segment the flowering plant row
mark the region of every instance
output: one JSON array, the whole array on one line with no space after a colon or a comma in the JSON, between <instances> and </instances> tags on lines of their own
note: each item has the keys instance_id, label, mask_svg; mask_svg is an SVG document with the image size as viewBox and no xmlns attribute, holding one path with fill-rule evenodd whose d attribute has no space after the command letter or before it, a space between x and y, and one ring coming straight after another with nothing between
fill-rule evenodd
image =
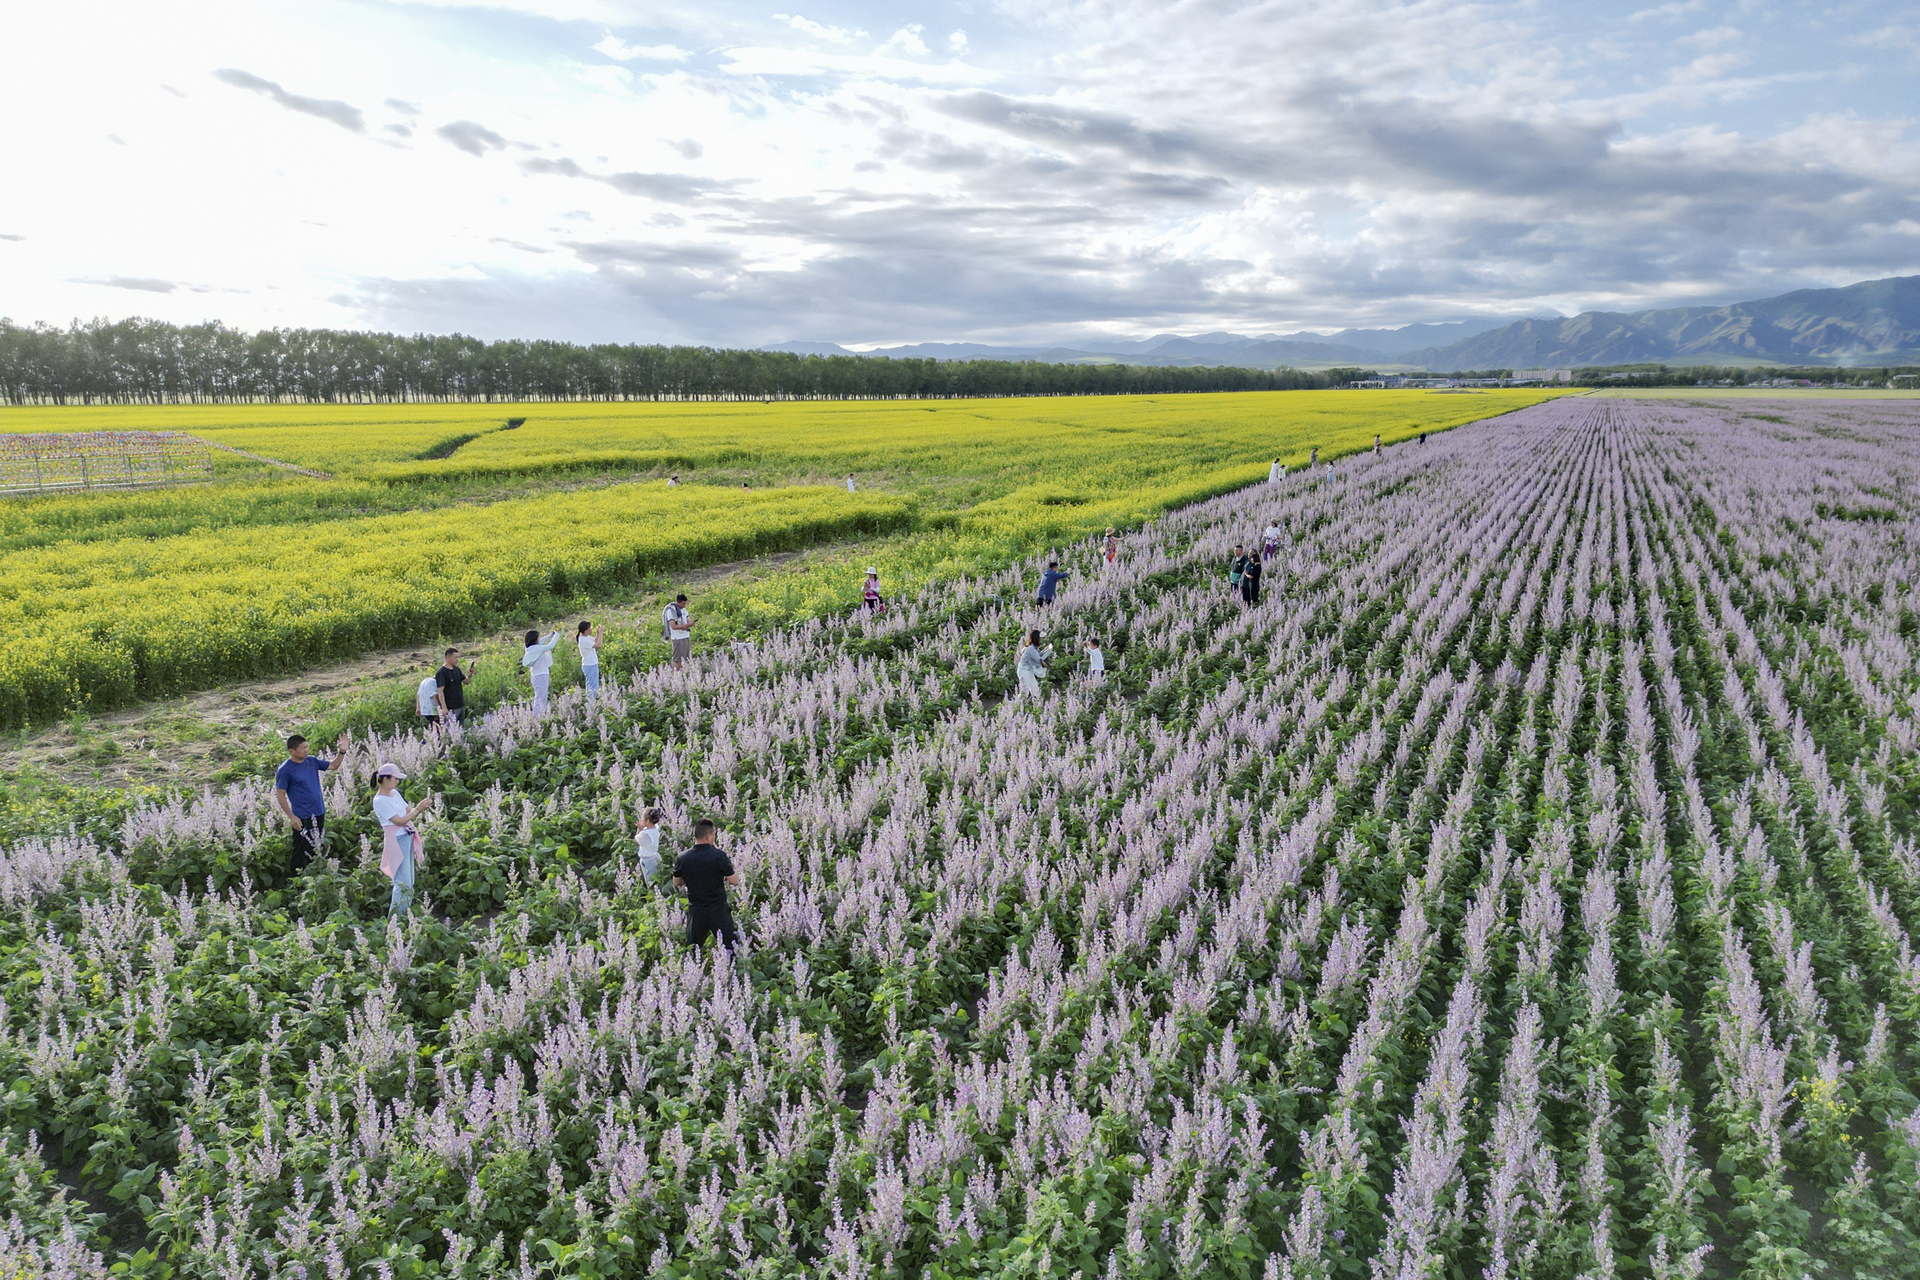
<instances>
[{"instance_id":1,"label":"flowering plant row","mask_svg":"<svg viewBox=\"0 0 1920 1280\"><path fill-rule=\"evenodd\" d=\"M1645 402L1563 400L1348 464L1344 476L1249 488L1156 521L1112 565L1069 551L1076 577L1049 611L1029 603L1032 565L926 592L877 618L809 623L701 666L644 672L598 699L499 710L452 737L359 741L330 796L355 851L291 883L258 785L136 811L115 841L33 840L0 857L0 997L4 997L10 1261L37 1274L191 1276L1366 1276L1913 1275L1920 1264L1920 981L1913 554L1904 538L1913 413L1896 402L1755 416ZM636 818L658 804L675 831L714 816L743 875L738 953L686 947L683 910L633 855ZM383 759L444 794L415 916L389 926L364 776ZM1097 634L1109 655L1101 677L1057 656L1040 700L1017 694L1013 646L1033 626L1064 656ZM1225 556L1270 521L1284 531L1259 604L1225 591Z\"/></svg>"}]
</instances>

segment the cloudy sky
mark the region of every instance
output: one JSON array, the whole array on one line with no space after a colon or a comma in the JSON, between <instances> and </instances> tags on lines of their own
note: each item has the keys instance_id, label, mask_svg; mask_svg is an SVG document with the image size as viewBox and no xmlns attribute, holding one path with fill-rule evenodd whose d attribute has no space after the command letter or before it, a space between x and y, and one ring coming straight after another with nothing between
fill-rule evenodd
<instances>
[{"instance_id":1,"label":"cloudy sky","mask_svg":"<svg viewBox=\"0 0 1920 1280\"><path fill-rule=\"evenodd\" d=\"M65 1L10 6L0 25L13 56L0 86L0 316L57 323L95 315L627 341L1019 341L1219 329L1258 332L1746 298L1920 270L1920 34L1909 3L1514 3L1166 0L880 3L514 0L497 7L362 0Z\"/></svg>"}]
</instances>

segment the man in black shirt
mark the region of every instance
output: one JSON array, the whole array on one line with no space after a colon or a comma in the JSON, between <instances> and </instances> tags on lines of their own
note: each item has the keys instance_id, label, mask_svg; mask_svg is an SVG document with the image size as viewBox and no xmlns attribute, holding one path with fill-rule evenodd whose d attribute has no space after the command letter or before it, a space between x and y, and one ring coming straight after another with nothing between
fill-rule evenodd
<instances>
[{"instance_id":1,"label":"man in black shirt","mask_svg":"<svg viewBox=\"0 0 1920 1280\"><path fill-rule=\"evenodd\" d=\"M715 827L711 820L701 819L694 826L695 846L678 856L673 869L673 881L676 888L685 887L688 900L688 941L696 946L717 932L723 944L731 951L735 941L735 926L729 910L726 885L740 883L740 878L728 856L713 844Z\"/></svg>"},{"instance_id":2,"label":"man in black shirt","mask_svg":"<svg viewBox=\"0 0 1920 1280\"><path fill-rule=\"evenodd\" d=\"M463 671L459 664L459 650L450 646L445 652L443 665L434 672L443 721L464 721L464 685L471 680L477 665L477 658Z\"/></svg>"}]
</instances>

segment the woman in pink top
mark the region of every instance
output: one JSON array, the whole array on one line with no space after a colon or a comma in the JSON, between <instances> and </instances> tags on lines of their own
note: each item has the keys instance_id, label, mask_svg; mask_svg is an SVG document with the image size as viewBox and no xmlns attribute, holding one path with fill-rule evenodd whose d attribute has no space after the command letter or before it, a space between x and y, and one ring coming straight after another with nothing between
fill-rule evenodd
<instances>
[{"instance_id":1,"label":"woman in pink top","mask_svg":"<svg viewBox=\"0 0 1920 1280\"><path fill-rule=\"evenodd\" d=\"M407 776L393 763L383 763L373 776L376 793L372 802L373 813L380 823L383 840L381 869L392 881L390 917L405 915L410 909L415 882L416 864L424 861L419 834L412 821L435 801L431 794L411 807L398 792L397 784Z\"/></svg>"}]
</instances>

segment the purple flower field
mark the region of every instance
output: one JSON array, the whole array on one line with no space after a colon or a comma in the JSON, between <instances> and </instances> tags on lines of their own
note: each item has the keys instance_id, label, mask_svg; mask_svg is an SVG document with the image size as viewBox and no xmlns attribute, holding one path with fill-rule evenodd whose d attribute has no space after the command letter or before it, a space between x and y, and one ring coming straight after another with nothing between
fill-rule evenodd
<instances>
[{"instance_id":1,"label":"purple flower field","mask_svg":"<svg viewBox=\"0 0 1920 1280\"><path fill-rule=\"evenodd\" d=\"M1116 564L1074 547L1058 605L1032 604L1037 564L936 590L879 618L813 624L679 672L661 667L600 698L496 712L455 740L360 742L331 796L338 866L288 884L267 781L135 812L110 840L72 833L0 855L0 1063L6 1071L0 1272L169 1277L1313 1277L1920 1276L1920 669L1920 403L1562 399L1182 510L1129 539ZM739 954L686 947L683 905L639 871L635 818L659 804L680 849L695 817L713 816L742 875ZM427 825L420 911L390 927L366 775L389 758L448 803ZM1228 594L1225 559L1272 520L1285 534L1257 606ZM1039 701L1018 696L1016 646L1036 626L1056 652ZM1104 678L1079 657L1092 634L1107 648Z\"/></svg>"}]
</instances>

